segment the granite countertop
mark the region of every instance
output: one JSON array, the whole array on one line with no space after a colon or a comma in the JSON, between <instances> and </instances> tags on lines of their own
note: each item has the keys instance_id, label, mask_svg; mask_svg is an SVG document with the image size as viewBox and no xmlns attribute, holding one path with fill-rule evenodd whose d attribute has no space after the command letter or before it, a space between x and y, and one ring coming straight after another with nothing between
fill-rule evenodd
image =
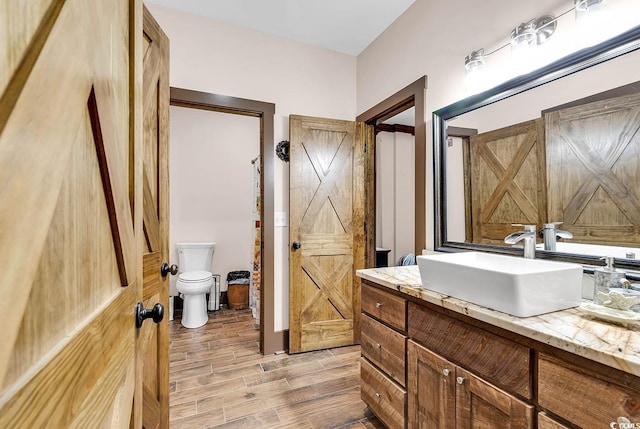
<instances>
[{"instance_id":1,"label":"granite countertop","mask_svg":"<svg viewBox=\"0 0 640 429\"><path fill-rule=\"evenodd\" d=\"M579 307L526 318L520 318L496 311L423 288L418 266L410 266L366 269L356 271L359 277L422 300L538 341L640 377L640 325L631 325L627 327L595 319Z\"/></svg>"}]
</instances>

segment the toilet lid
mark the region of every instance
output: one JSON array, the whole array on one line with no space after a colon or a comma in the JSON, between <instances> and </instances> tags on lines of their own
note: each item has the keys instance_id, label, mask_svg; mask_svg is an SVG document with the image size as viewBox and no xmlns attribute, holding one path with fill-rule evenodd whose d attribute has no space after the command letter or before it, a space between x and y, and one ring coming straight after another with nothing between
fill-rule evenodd
<instances>
[{"instance_id":1,"label":"toilet lid","mask_svg":"<svg viewBox=\"0 0 640 429\"><path fill-rule=\"evenodd\" d=\"M205 271L190 271L183 273L179 274L179 280L185 282L199 282L208 280L212 278L212 273Z\"/></svg>"}]
</instances>

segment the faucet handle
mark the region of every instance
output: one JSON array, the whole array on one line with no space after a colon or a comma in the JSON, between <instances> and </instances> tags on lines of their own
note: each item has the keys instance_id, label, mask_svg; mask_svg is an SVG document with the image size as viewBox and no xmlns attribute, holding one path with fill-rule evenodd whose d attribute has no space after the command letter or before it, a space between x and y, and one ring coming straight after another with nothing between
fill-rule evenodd
<instances>
[{"instance_id":1,"label":"faucet handle","mask_svg":"<svg viewBox=\"0 0 640 429\"><path fill-rule=\"evenodd\" d=\"M557 221L555 222L545 223L543 224L543 228L555 228L559 225L563 224L565 222L561 221Z\"/></svg>"},{"instance_id":2,"label":"faucet handle","mask_svg":"<svg viewBox=\"0 0 640 429\"><path fill-rule=\"evenodd\" d=\"M536 230L536 225L532 225L516 223L512 223L511 225L514 226L518 226L523 227L525 232L535 232Z\"/></svg>"}]
</instances>

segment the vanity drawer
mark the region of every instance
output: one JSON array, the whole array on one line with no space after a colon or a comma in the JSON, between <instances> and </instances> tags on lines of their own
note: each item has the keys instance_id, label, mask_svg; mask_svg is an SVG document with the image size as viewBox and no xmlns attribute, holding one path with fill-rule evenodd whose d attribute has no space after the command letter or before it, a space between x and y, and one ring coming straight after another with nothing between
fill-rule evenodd
<instances>
[{"instance_id":1,"label":"vanity drawer","mask_svg":"<svg viewBox=\"0 0 640 429\"><path fill-rule=\"evenodd\" d=\"M475 373L490 382L510 392L518 394L527 399L532 399L531 378L531 353L529 348L479 328L414 303L409 303L409 337L449 360Z\"/></svg>"},{"instance_id":2,"label":"vanity drawer","mask_svg":"<svg viewBox=\"0 0 640 429\"><path fill-rule=\"evenodd\" d=\"M586 428L609 427L611 422L616 422L619 417L624 417L633 422L640 422L640 391L627 388L605 380L593 372L545 354L541 353L538 359L538 402L541 407L580 427Z\"/></svg>"},{"instance_id":3,"label":"vanity drawer","mask_svg":"<svg viewBox=\"0 0 640 429\"><path fill-rule=\"evenodd\" d=\"M363 314L361 321L361 351L363 355L389 375L393 379L401 385L406 386L405 370L406 340L405 336Z\"/></svg>"},{"instance_id":4,"label":"vanity drawer","mask_svg":"<svg viewBox=\"0 0 640 429\"><path fill-rule=\"evenodd\" d=\"M384 291L368 285L366 283L362 285L361 301L362 311L402 331L406 331L406 313L407 303L406 299L396 296Z\"/></svg>"},{"instance_id":5,"label":"vanity drawer","mask_svg":"<svg viewBox=\"0 0 640 429\"><path fill-rule=\"evenodd\" d=\"M365 358L361 358L361 396L363 400L370 408L375 415L389 428L405 428L405 407L407 396L407 392L396 384L389 378L368 362Z\"/></svg>"}]
</instances>

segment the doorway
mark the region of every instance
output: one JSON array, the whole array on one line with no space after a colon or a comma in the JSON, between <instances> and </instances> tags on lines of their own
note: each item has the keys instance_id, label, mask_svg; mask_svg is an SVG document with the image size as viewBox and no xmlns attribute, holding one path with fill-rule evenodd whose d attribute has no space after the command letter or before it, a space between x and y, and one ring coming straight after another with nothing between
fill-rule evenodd
<instances>
[{"instance_id":1,"label":"doorway","mask_svg":"<svg viewBox=\"0 0 640 429\"><path fill-rule=\"evenodd\" d=\"M419 255L426 246L426 227L427 223L426 204L426 134L425 103L426 99L427 77L424 76L417 80L358 116L357 121L364 122L369 125L373 125L378 130L386 130L384 122L391 118L395 117L401 113L413 108L414 138L414 254ZM372 192L368 197L368 203L367 224L377 226L375 192ZM367 248L373 253L376 233L367 235ZM375 184L371 183L371 189L376 189ZM368 263L374 264L369 258ZM376 227L371 229L376 232ZM371 176L377 176L377 172Z\"/></svg>"},{"instance_id":2,"label":"doorway","mask_svg":"<svg viewBox=\"0 0 640 429\"><path fill-rule=\"evenodd\" d=\"M260 268L261 287L260 292L260 350L262 354L270 354L282 349L284 341L284 333L274 331L274 176L274 143L273 139L275 104L244 99L172 87L170 94L170 105L174 106L248 116L258 118L260 122L260 169L261 173L260 186L261 211L260 216L262 239L262 261ZM247 244L247 256L250 248Z\"/></svg>"}]
</instances>

